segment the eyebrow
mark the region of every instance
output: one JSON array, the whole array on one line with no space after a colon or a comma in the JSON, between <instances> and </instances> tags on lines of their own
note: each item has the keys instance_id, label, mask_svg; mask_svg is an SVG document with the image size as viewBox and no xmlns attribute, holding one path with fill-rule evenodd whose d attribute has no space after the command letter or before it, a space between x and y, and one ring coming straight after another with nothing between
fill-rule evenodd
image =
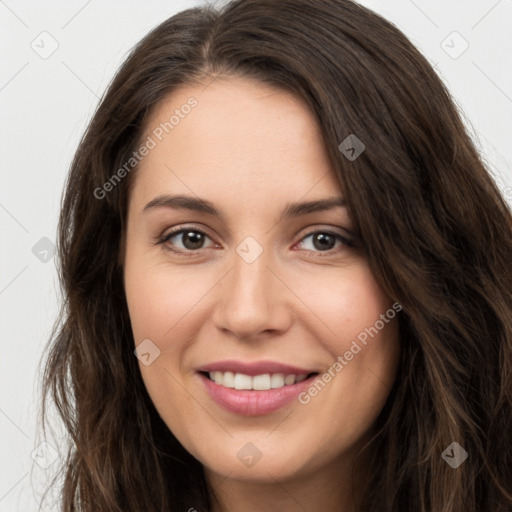
<instances>
[{"instance_id":1,"label":"eyebrow","mask_svg":"<svg viewBox=\"0 0 512 512\"><path fill-rule=\"evenodd\" d=\"M156 208L161 208L184 209L214 216L218 218L225 223L225 217L213 203L207 200L190 196L182 195L162 195L156 197L147 204L143 209L143 213ZM346 200L342 197L333 197L306 202L288 203L281 214L280 221L285 219L333 209L346 207Z\"/></svg>"}]
</instances>

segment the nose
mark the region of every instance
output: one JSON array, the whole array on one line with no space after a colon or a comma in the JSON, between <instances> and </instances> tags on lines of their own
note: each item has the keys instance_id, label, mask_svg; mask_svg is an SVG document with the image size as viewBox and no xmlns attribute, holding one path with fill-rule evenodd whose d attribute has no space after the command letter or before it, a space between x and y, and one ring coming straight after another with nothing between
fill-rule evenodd
<instances>
[{"instance_id":1,"label":"nose","mask_svg":"<svg viewBox=\"0 0 512 512\"><path fill-rule=\"evenodd\" d=\"M228 331L238 338L245 340L253 340L265 333L270 334L282 333L288 329L291 321L290 297L291 293L273 268L271 259L266 250L253 262L249 263L236 253L233 256L233 264L229 273L219 282L216 299L216 305L213 317L216 327L224 331Z\"/></svg>"}]
</instances>

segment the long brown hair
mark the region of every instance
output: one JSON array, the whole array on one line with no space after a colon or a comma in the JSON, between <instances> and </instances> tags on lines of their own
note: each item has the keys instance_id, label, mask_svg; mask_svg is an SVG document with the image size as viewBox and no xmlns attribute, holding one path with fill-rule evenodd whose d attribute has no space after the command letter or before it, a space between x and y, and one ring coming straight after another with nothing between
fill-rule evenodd
<instances>
[{"instance_id":1,"label":"long brown hair","mask_svg":"<svg viewBox=\"0 0 512 512\"><path fill-rule=\"evenodd\" d=\"M58 229L59 271L64 299L61 316L51 337L43 379L42 424L51 397L69 434L70 447L62 467L62 511L209 511L213 492L208 488L201 464L184 449L159 417L144 387L136 358L123 286L123 242L128 196L136 167L106 192L96 195L137 149L149 110L178 85L210 82L219 74L250 77L301 96L317 118L336 177L345 193L351 216L364 242L369 263L381 288L404 307L400 319L402 359L397 379L376 425L377 433L363 450L370 459L365 489L356 489L362 511L501 512L512 509L512 236L512 214L474 146L449 93L424 57L393 24L351 0L233 0L220 9L205 7L186 10L158 25L133 50L110 84L77 150L66 183ZM352 133L365 144L365 151L353 161L338 146ZM469 454L455 470L442 455L455 441Z\"/></svg>"}]
</instances>

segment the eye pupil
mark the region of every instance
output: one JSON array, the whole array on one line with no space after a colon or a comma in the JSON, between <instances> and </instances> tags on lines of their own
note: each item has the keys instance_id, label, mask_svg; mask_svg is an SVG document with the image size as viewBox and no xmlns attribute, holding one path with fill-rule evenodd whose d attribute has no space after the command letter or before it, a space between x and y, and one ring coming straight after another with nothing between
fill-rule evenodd
<instances>
[{"instance_id":1,"label":"eye pupil","mask_svg":"<svg viewBox=\"0 0 512 512\"><path fill-rule=\"evenodd\" d=\"M195 231L187 231L183 233L183 243L186 248L191 250L201 248L204 241L204 237L203 234ZM190 242L187 246L187 241Z\"/></svg>"},{"instance_id":2,"label":"eye pupil","mask_svg":"<svg viewBox=\"0 0 512 512\"><path fill-rule=\"evenodd\" d=\"M319 233L313 237L313 241L315 248L320 250L333 248L335 243L335 237L329 234L325 233Z\"/></svg>"}]
</instances>

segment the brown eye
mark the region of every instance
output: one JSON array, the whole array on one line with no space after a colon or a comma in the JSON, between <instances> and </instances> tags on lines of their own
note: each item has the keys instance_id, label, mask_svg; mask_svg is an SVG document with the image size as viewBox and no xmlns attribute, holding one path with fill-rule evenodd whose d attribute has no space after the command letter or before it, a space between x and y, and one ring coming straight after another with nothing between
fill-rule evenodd
<instances>
[{"instance_id":1,"label":"brown eye","mask_svg":"<svg viewBox=\"0 0 512 512\"><path fill-rule=\"evenodd\" d=\"M338 249L342 248L345 246L353 247L353 241L339 234L326 231L317 231L312 233L311 233L304 237L301 242L302 247L313 252L327 252L332 251L336 252L336 243L339 242ZM312 243L306 244L305 240L311 238ZM309 245L311 247L305 247L305 245Z\"/></svg>"},{"instance_id":2,"label":"brown eye","mask_svg":"<svg viewBox=\"0 0 512 512\"><path fill-rule=\"evenodd\" d=\"M186 228L171 232L164 236L160 241L161 243L176 247L176 251L195 251L204 247L205 239L209 238L205 233L197 229ZM181 242L181 248L178 242L177 241Z\"/></svg>"},{"instance_id":3,"label":"brown eye","mask_svg":"<svg viewBox=\"0 0 512 512\"><path fill-rule=\"evenodd\" d=\"M181 233L183 245L184 245L186 249L192 250L201 248L204 243L204 234L194 231L190 231L188 230Z\"/></svg>"},{"instance_id":4,"label":"brown eye","mask_svg":"<svg viewBox=\"0 0 512 512\"><path fill-rule=\"evenodd\" d=\"M330 234L322 233L318 233L313 236L313 244L317 249L322 251L331 249L335 246L336 242L336 237Z\"/></svg>"}]
</instances>

